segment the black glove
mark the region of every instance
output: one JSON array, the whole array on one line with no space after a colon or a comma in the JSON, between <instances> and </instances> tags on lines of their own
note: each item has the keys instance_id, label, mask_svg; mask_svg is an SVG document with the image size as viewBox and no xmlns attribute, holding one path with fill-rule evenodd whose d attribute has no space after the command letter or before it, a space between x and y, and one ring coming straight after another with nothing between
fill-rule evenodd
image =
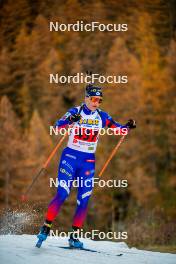
<instances>
[{"instance_id":1,"label":"black glove","mask_svg":"<svg viewBox=\"0 0 176 264\"><path fill-rule=\"evenodd\" d=\"M70 116L69 115L68 120L73 123L74 122L76 122L80 120L81 119L81 115L79 114L75 114Z\"/></svg>"},{"instance_id":2,"label":"black glove","mask_svg":"<svg viewBox=\"0 0 176 264\"><path fill-rule=\"evenodd\" d=\"M129 119L127 123L125 124L128 128L132 129L136 128L136 121L132 119Z\"/></svg>"}]
</instances>

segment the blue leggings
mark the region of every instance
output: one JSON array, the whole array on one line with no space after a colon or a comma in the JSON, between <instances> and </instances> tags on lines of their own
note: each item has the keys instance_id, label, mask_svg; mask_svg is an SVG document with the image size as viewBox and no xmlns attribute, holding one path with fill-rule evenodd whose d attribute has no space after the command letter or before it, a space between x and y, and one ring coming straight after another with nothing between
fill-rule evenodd
<instances>
[{"instance_id":1,"label":"blue leggings","mask_svg":"<svg viewBox=\"0 0 176 264\"><path fill-rule=\"evenodd\" d=\"M75 179L78 183L77 206L72 225L78 227L82 227L86 216L88 203L90 197L92 192L93 185L92 183L95 171L95 154L82 152L66 147L63 151L60 162L58 172L58 186L57 193L48 206L48 210L45 218L49 221L53 221L57 215L60 210L61 206L67 197L69 196L72 184Z\"/></svg>"}]
</instances>

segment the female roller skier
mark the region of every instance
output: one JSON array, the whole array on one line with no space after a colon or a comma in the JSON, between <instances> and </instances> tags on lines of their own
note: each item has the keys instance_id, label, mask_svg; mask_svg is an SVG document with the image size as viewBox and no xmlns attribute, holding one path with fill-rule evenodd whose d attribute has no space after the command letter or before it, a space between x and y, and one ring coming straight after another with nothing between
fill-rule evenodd
<instances>
[{"instance_id":1,"label":"female roller skier","mask_svg":"<svg viewBox=\"0 0 176 264\"><path fill-rule=\"evenodd\" d=\"M63 151L61 157L58 172L58 187L56 195L51 201L48 207L44 224L41 228L40 232L37 236L39 240L36 246L40 247L42 242L46 239L50 231L53 220L55 219L61 207L65 200L69 195L71 187L71 183L75 178L80 182L81 179L83 184L79 184L77 196L77 206L72 224L72 231L69 240L69 247L83 248L83 243L79 241L78 232L82 226L86 217L88 202L92 192L93 184L86 184L86 181L92 181L94 176L95 168L95 152L98 140L98 133L92 133L92 130L97 131L102 128L106 127L111 128L129 128L131 129L136 127L135 121L131 119L123 126L112 119L110 115L102 110L98 109L103 97L101 88L91 85L87 85L85 95L85 103L80 106L71 108L61 119L57 121L55 126L59 129L72 124L74 129L74 126L81 128L81 134L73 133L70 134L67 146ZM84 133L85 129L88 131L87 134Z\"/></svg>"}]
</instances>

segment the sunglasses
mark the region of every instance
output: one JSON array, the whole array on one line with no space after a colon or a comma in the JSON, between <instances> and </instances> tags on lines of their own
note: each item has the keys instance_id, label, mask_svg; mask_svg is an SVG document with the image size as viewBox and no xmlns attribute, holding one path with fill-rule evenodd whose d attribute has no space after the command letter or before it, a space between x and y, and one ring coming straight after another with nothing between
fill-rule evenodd
<instances>
[{"instance_id":1,"label":"sunglasses","mask_svg":"<svg viewBox=\"0 0 176 264\"><path fill-rule=\"evenodd\" d=\"M98 102L99 104L102 103L103 99L102 101L102 98L90 97L89 97L91 101L91 102L95 103Z\"/></svg>"}]
</instances>

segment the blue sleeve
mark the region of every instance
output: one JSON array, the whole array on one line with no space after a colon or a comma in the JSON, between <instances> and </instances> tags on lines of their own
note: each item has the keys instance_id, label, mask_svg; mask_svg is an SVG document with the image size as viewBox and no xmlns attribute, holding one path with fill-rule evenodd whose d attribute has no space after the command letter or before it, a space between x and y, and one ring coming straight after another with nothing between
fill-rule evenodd
<instances>
[{"instance_id":1,"label":"blue sleeve","mask_svg":"<svg viewBox=\"0 0 176 264\"><path fill-rule=\"evenodd\" d=\"M113 120L113 118L107 113L103 111L100 111L102 119L102 127L105 128L103 127L114 128L127 128L126 126L119 123Z\"/></svg>"},{"instance_id":2,"label":"blue sleeve","mask_svg":"<svg viewBox=\"0 0 176 264\"><path fill-rule=\"evenodd\" d=\"M72 108L71 108L67 111L63 117L60 118L62 119L57 120L54 126L60 128L60 127L64 127L69 124L71 124L71 123L68 119L69 116L72 115L77 114L78 112L78 108L74 107Z\"/></svg>"}]
</instances>

